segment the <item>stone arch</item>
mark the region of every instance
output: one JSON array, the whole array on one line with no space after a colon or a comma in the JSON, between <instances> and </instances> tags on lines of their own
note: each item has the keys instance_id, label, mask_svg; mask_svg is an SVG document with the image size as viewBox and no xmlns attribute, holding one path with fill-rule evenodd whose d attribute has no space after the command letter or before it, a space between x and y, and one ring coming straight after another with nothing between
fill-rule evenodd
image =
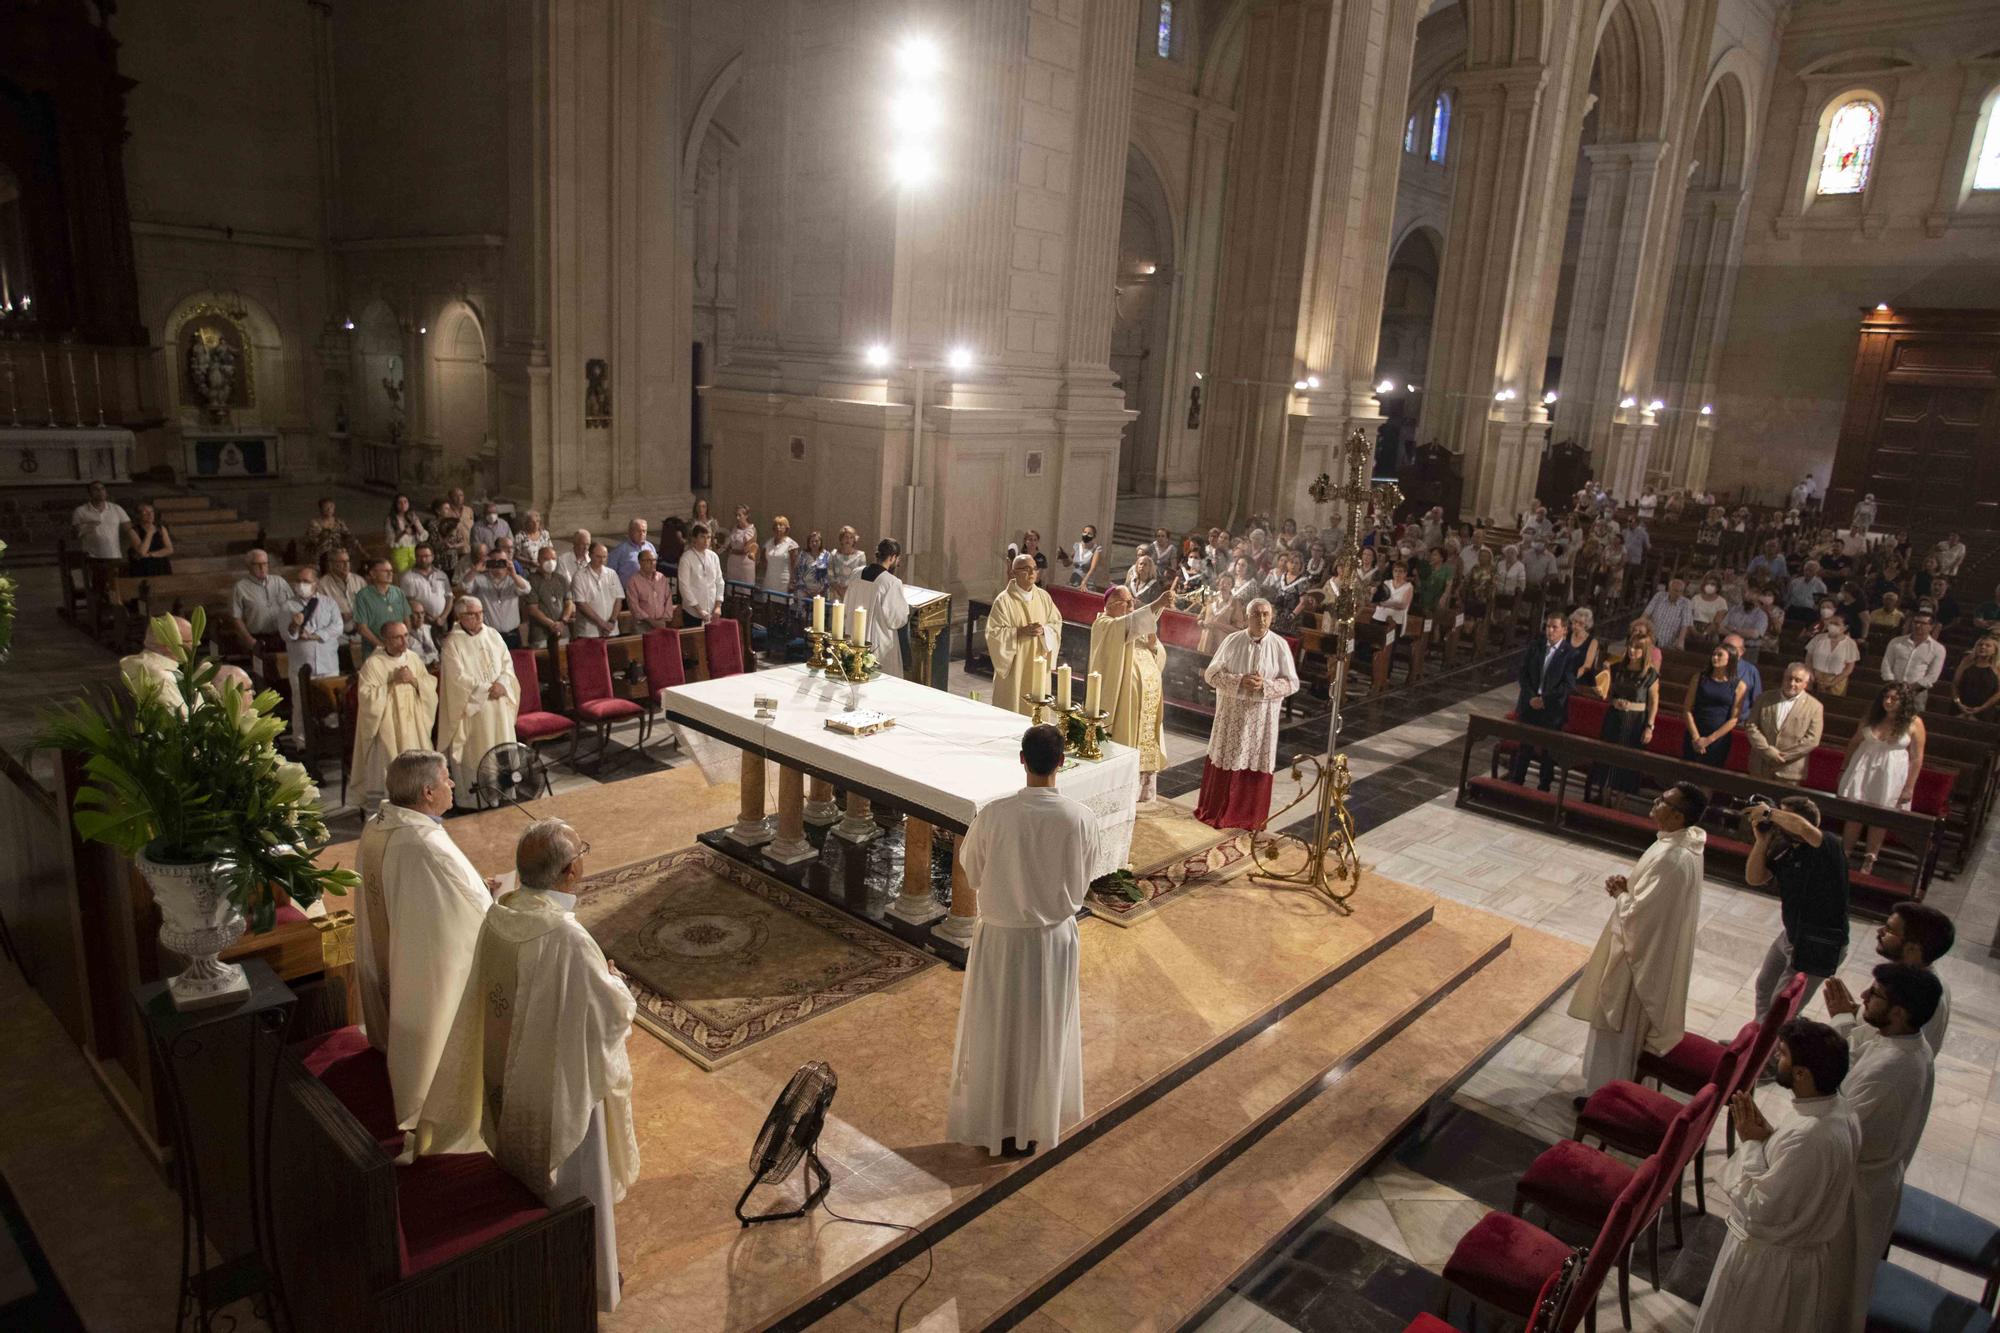
<instances>
[{"instance_id":1,"label":"stone arch","mask_svg":"<svg viewBox=\"0 0 2000 1333\"><path fill-rule=\"evenodd\" d=\"M232 410L232 420L239 425L259 425L285 417L297 371L275 318L261 301L238 290L203 288L186 292L164 308L154 326L162 329L160 364L164 380L165 402L183 422L195 422L202 414L182 390L186 369L182 344L184 327L205 315L218 315L241 329L249 354L247 366L243 368L246 401Z\"/></svg>"},{"instance_id":2,"label":"stone arch","mask_svg":"<svg viewBox=\"0 0 2000 1333\"><path fill-rule=\"evenodd\" d=\"M1544 0L1462 0L1467 32L1468 64L1474 67L1502 67L1519 63L1547 61L1550 32Z\"/></svg>"},{"instance_id":3,"label":"stone arch","mask_svg":"<svg viewBox=\"0 0 2000 1333\"><path fill-rule=\"evenodd\" d=\"M1138 414L1126 425L1120 451L1119 489L1123 493L1152 488L1161 471L1160 456L1167 412L1166 391L1171 378L1170 351L1178 247L1174 208L1161 172L1139 145L1128 144L1115 288L1110 365L1125 394L1125 406Z\"/></svg>"},{"instance_id":4,"label":"stone arch","mask_svg":"<svg viewBox=\"0 0 2000 1333\"><path fill-rule=\"evenodd\" d=\"M1596 111L1599 142L1634 142L1665 137L1669 74L1664 22L1653 0L1614 0L1602 14L1594 59L1593 90L1600 96Z\"/></svg>"},{"instance_id":5,"label":"stone arch","mask_svg":"<svg viewBox=\"0 0 2000 1333\"><path fill-rule=\"evenodd\" d=\"M739 50L725 61L708 83L690 121L683 149L682 179L692 179L707 131L723 101L735 87L740 79L745 65L745 54Z\"/></svg>"},{"instance_id":6,"label":"stone arch","mask_svg":"<svg viewBox=\"0 0 2000 1333\"><path fill-rule=\"evenodd\" d=\"M1389 423L1380 434L1376 467L1393 471L1402 463L1402 454L1414 445L1418 413L1429 364L1432 329L1443 262L1444 237L1441 229L1428 223L1416 223L1397 237L1387 269L1374 374L1377 384L1376 396Z\"/></svg>"},{"instance_id":7,"label":"stone arch","mask_svg":"<svg viewBox=\"0 0 2000 1333\"><path fill-rule=\"evenodd\" d=\"M453 475L485 454L492 416L492 384L488 366L488 348L483 320L469 301L453 300L444 305L428 326L429 375L426 434L436 441L447 475Z\"/></svg>"},{"instance_id":8,"label":"stone arch","mask_svg":"<svg viewBox=\"0 0 2000 1333\"><path fill-rule=\"evenodd\" d=\"M1711 151L1720 153L1717 178L1724 187L1741 189L1746 185L1757 142L1758 69L1746 50L1733 46L1715 62L1702 95L1702 121L1708 121L1712 111L1715 117L1714 142L1697 134L1697 159L1704 163L1700 172L1707 175Z\"/></svg>"}]
</instances>

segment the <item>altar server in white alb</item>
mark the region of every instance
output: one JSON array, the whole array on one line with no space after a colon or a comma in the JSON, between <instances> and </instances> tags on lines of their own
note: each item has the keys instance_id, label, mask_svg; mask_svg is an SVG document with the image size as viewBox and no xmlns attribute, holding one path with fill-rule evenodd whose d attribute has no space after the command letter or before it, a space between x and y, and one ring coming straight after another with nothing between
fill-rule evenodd
<instances>
[{"instance_id":1,"label":"altar server in white alb","mask_svg":"<svg viewBox=\"0 0 2000 1333\"><path fill-rule=\"evenodd\" d=\"M958 854L978 902L955 1045L947 1134L950 1141L978 1145L997 1155L1016 1156L1056 1145L1063 1127L1080 1120L1083 1110L1079 945L1076 916L1085 899L1099 841L1096 822L1088 807L1057 792L1054 780L1064 760L1064 740L1056 727L1029 727L1022 739L1020 760L1027 776L1025 790L994 802L976 814Z\"/></svg>"},{"instance_id":2,"label":"altar server in white alb","mask_svg":"<svg viewBox=\"0 0 2000 1333\"><path fill-rule=\"evenodd\" d=\"M331 597L318 595L316 567L308 563L296 569L294 586L295 596L289 620L280 631L293 675L292 709L294 734L304 740L310 707L306 679L338 676L342 629L341 612Z\"/></svg>"},{"instance_id":3,"label":"altar server in white alb","mask_svg":"<svg viewBox=\"0 0 2000 1333\"><path fill-rule=\"evenodd\" d=\"M1167 765L1164 752L1162 674L1167 656L1158 636L1158 599L1136 610L1132 591L1123 584L1113 586L1105 596L1104 609L1092 626L1089 669L1100 677L1101 707L1110 714L1109 729L1113 741L1139 750L1139 803L1151 802L1157 798L1157 775Z\"/></svg>"},{"instance_id":4,"label":"altar server in white alb","mask_svg":"<svg viewBox=\"0 0 2000 1333\"><path fill-rule=\"evenodd\" d=\"M849 585L844 600L850 627L857 612L866 612L865 634L883 675L900 679L905 675L901 644L902 632L908 623L910 612L901 580L893 572L900 560L900 545L894 538L883 538L878 544L875 561L863 568L858 578Z\"/></svg>"},{"instance_id":5,"label":"altar server in white alb","mask_svg":"<svg viewBox=\"0 0 2000 1333\"><path fill-rule=\"evenodd\" d=\"M1260 596L1246 605L1248 628L1231 633L1218 647L1203 675L1216 694L1216 709L1196 813L1198 819L1216 828L1262 830L1268 820L1282 704L1300 685L1289 643L1271 630L1274 614L1272 604Z\"/></svg>"},{"instance_id":6,"label":"altar server in white alb","mask_svg":"<svg viewBox=\"0 0 2000 1333\"><path fill-rule=\"evenodd\" d=\"M384 647L368 656L356 673L357 708L354 749L350 766L363 807L371 809L381 801L387 768L395 756L413 749L430 749L438 707L438 685L428 668L409 647L409 630L403 622L388 622L378 631Z\"/></svg>"},{"instance_id":7,"label":"altar server in white alb","mask_svg":"<svg viewBox=\"0 0 2000 1333\"><path fill-rule=\"evenodd\" d=\"M1031 699L1050 693L1050 679L1061 644L1062 617L1049 594L1037 585L1038 570L1032 555L1021 554L1011 562L1009 581L994 598L983 634L993 667L993 705L1019 713L1032 714Z\"/></svg>"},{"instance_id":8,"label":"altar server in white alb","mask_svg":"<svg viewBox=\"0 0 2000 1333\"><path fill-rule=\"evenodd\" d=\"M1586 1094L1613 1080L1633 1078L1641 1050L1665 1054L1685 1035L1685 1020L1701 897L1706 834L1695 822L1707 805L1706 795L1690 784L1676 782L1655 799L1651 811L1658 833L1629 876L1613 875L1605 881L1614 907L1572 996L1568 1014L1590 1024L1582 1065Z\"/></svg>"},{"instance_id":9,"label":"altar server in white alb","mask_svg":"<svg viewBox=\"0 0 2000 1333\"><path fill-rule=\"evenodd\" d=\"M481 924L492 900L490 890L439 821L452 806L453 786L445 756L432 750L400 753L388 766L388 801L365 825L358 854L362 888L355 902L356 976L369 1042L385 1052L399 1128L415 1132L470 973ZM410 1152L477 1150L477 1138L428 1142L413 1132L405 1141Z\"/></svg>"},{"instance_id":10,"label":"altar server in white alb","mask_svg":"<svg viewBox=\"0 0 2000 1333\"><path fill-rule=\"evenodd\" d=\"M1847 1041L1829 1026L1796 1018L1782 1029L1777 1048L1778 1084L1792 1093L1792 1116L1776 1130L1761 1113L1749 1088L1737 1093L1729 1109L1742 1145L1725 1166L1718 1184L1729 1213L1728 1230L1699 1312L1695 1333L1769 1333L1783 1329L1833 1329L1849 1287L1845 1252L1837 1251L1852 1207L1860 1128L1839 1091L1850 1067Z\"/></svg>"},{"instance_id":11,"label":"altar server in white alb","mask_svg":"<svg viewBox=\"0 0 2000 1333\"><path fill-rule=\"evenodd\" d=\"M463 996L422 1116L432 1144L483 1141L500 1165L553 1208L586 1197L595 1207L597 1308L615 1310L620 1294L614 1206L638 1177L639 1157L631 1110L632 1075L625 1044L637 1009L631 994L573 912L588 845L560 818L531 823L516 846L519 888L501 897L486 914Z\"/></svg>"},{"instance_id":12,"label":"altar server in white alb","mask_svg":"<svg viewBox=\"0 0 2000 1333\"><path fill-rule=\"evenodd\" d=\"M519 683L513 669L511 654L497 631L484 624L482 604L477 597L461 596L456 603L458 627L446 637L441 647L438 746L450 759L456 784L471 791L480 761L494 746L513 741L520 700Z\"/></svg>"},{"instance_id":13,"label":"altar server in white alb","mask_svg":"<svg viewBox=\"0 0 2000 1333\"><path fill-rule=\"evenodd\" d=\"M1940 1001L1941 987L1934 972L1908 964L1890 963L1875 967L1872 982L1857 1002L1838 977L1827 980L1823 993L1833 1027L1848 1038L1851 1064L1843 1095L1859 1124L1860 1146L1853 1205L1841 1257L1851 1284L1840 1319L1826 1322L1824 1328L1863 1333L1877 1265L1887 1251L1901 1197L1903 1178L1925 1128L1934 1089L1933 1055L1922 1033Z\"/></svg>"}]
</instances>

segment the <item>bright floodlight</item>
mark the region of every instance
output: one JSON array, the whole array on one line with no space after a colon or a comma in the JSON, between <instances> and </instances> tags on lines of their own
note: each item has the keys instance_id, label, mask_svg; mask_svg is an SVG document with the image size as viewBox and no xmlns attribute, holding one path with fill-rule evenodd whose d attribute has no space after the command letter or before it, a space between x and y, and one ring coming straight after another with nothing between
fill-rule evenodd
<instances>
[{"instance_id":1,"label":"bright floodlight","mask_svg":"<svg viewBox=\"0 0 2000 1333\"><path fill-rule=\"evenodd\" d=\"M892 149L889 155L889 166L891 174L897 182L906 185L918 185L928 180L933 173L933 162L928 152L920 146L905 144Z\"/></svg>"},{"instance_id":2,"label":"bright floodlight","mask_svg":"<svg viewBox=\"0 0 2000 1333\"><path fill-rule=\"evenodd\" d=\"M880 369L885 368L889 363L891 354L889 348L885 345L878 343L869 346L865 351L864 356L867 363L871 368Z\"/></svg>"},{"instance_id":3,"label":"bright floodlight","mask_svg":"<svg viewBox=\"0 0 2000 1333\"><path fill-rule=\"evenodd\" d=\"M1558 401L1559 395L1555 390L1549 390L1544 392L1543 401L1544 405L1552 405Z\"/></svg>"},{"instance_id":4,"label":"bright floodlight","mask_svg":"<svg viewBox=\"0 0 2000 1333\"><path fill-rule=\"evenodd\" d=\"M1655 399L1649 402L1647 410L1653 412L1657 412L1663 410L1665 406L1663 400Z\"/></svg>"},{"instance_id":5,"label":"bright floodlight","mask_svg":"<svg viewBox=\"0 0 2000 1333\"><path fill-rule=\"evenodd\" d=\"M897 50L897 62L905 77L926 78L936 73L942 65L941 51L935 42L925 36L911 36L903 41Z\"/></svg>"},{"instance_id":6,"label":"bright floodlight","mask_svg":"<svg viewBox=\"0 0 2000 1333\"><path fill-rule=\"evenodd\" d=\"M1700 414L1704 416L1708 416L1713 414L1713 408L1712 404L1704 404L1700 410Z\"/></svg>"},{"instance_id":7,"label":"bright floodlight","mask_svg":"<svg viewBox=\"0 0 2000 1333\"><path fill-rule=\"evenodd\" d=\"M1378 395L1393 392L1395 387L1392 381L1386 379L1375 385L1375 390Z\"/></svg>"},{"instance_id":8,"label":"bright floodlight","mask_svg":"<svg viewBox=\"0 0 2000 1333\"><path fill-rule=\"evenodd\" d=\"M920 88L905 88L893 95L889 105L893 126L904 134L927 134L938 128L942 119L942 106L938 98L927 90Z\"/></svg>"},{"instance_id":9,"label":"bright floodlight","mask_svg":"<svg viewBox=\"0 0 2000 1333\"><path fill-rule=\"evenodd\" d=\"M1321 387L1321 382L1318 376L1310 375L1306 377L1305 382L1308 388L1315 390Z\"/></svg>"},{"instance_id":10,"label":"bright floodlight","mask_svg":"<svg viewBox=\"0 0 2000 1333\"><path fill-rule=\"evenodd\" d=\"M954 371L967 371L973 366L974 360L972 350L963 346L959 346L951 348L947 355L947 366Z\"/></svg>"},{"instance_id":11,"label":"bright floodlight","mask_svg":"<svg viewBox=\"0 0 2000 1333\"><path fill-rule=\"evenodd\" d=\"M1305 391L1308 386L1306 380L1301 379L1294 382L1294 391Z\"/></svg>"},{"instance_id":12,"label":"bright floodlight","mask_svg":"<svg viewBox=\"0 0 2000 1333\"><path fill-rule=\"evenodd\" d=\"M1635 397L1627 396L1620 400L1619 407L1627 409L1637 406L1637 401Z\"/></svg>"}]
</instances>

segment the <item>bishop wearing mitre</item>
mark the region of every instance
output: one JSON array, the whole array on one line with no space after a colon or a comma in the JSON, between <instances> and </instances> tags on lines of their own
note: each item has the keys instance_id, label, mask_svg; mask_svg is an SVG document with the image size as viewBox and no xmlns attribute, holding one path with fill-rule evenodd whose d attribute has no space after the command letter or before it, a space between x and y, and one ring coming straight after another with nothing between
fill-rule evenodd
<instances>
[{"instance_id":1,"label":"bishop wearing mitre","mask_svg":"<svg viewBox=\"0 0 2000 1333\"><path fill-rule=\"evenodd\" d=\"M883 676L904 677L902 642L910 614L903 583L894 572L900 558L900 545L894 538L882 538L878 545L874 562L864 567L859 576L849 584L844 600L850 623L857 612L866 612L865 634Z\"/></svg>"},{"instance_id":2,"label":"bishop wearing mitre","mask_svg":"<svg viewBox=\"0 0 2000 1333\"><path fill-rule=\"evenodd\" d=\"M409 646L407 625L392 620L378 631L383 647L367 657L356 674L354 688L357 693L356 738L350 767L365 808L374 808L382 799L387 768L394 757L408 750L429 750L438 709L438 682Z\"/></svg>"},{"instance_id":3,"label":"bishop wearing mitre","mask_svg":"<svg viewBox=\"0 0 2000 1333\"><path fill-rule=\"evenodd\" d=\"M1270 629L1275 615L1270 601L1259 596L1247 604L1248 628L1231 633L1217 648L1203 674L1216 695L1216 709L1196 813L1198 819L1216 828L1260 830L1267 824L1283 700L1300 687L1289 643Z\"/></svg>"},{"instance_id":4,"label":"bishop wearing mitre","mask_svg":"<svg viewBox=\"0 0 2000 1333\"><path fill-rule=\"evenodd\" d=\"M1024 714L1033 714L1032 700L1050 693L1050 676L1061 642L1062 618L1049 594L1037 585L1038 570L1031 555L1019 555L1010 566L1010 581L995 597L987 619L985 637L994 675L993 705Z\"/></svg>"},{"instance_id":5,"label":"bishop wearing mitre","mask_svg":"<svg viewBox=\"0 0 2000 1333\"><path fill-rule=\"evenodd\" d=\"M361 888L356 902L355 965L364 1023L371 1044L385 1053L398 1126L406 1132L406 1151L458 1151L477 1144L447 1139L427 1141L418 1124L471 970L480 927L491 902L490 890L439 821L452 807L453 785L444 755L421 748L399 754L387 765L388 800L364 827L359 849Z\"/></svg>"},{"instance_id":6,"label":"bishop wearing mitre","mask_svg":"<svg viewBox=\"0 0 2000 1333\"><path fill-rule=\"evenodd\" d=\"M1166 765L1164 748L1162 674L1166 655L1158 637L1158 601L1137 609L1131 589L1120 583L1107 591L1103 610L1092 626L1089 669L1100 678L1101 705L1109 714L1110 739L1139 751L1140 803L1157 799L1157 775Z\"/></svg>"},{"instance_id":7,"label":"bishop wearing mitre","mask_svg":"<svg viewBox=\"0 0 2000 1333\"><path fill-rule=\"evenodd\" d=\"M588 846L565 820L538 819L524 831L515 850L519 888L501 897L485 915L468 977L422 1117L425 1139L436 1145L482 1140L499 1164L553 1208L583 1197L595 1205L597 1308L615 1310L620 1290L614 1207L638 1176L639 1156L631 1109L632 1074L625 1045L637 1009L632 994L572 912Z\"/></svg>"},{"instance_id":8,"label":"bishop wearing mitre","mask_svg":"<svg viewBox=\"0 0 2000 1333\"><path fill-rule=\"evenodd\" d=\"M1683 1038L1700 906L1706 833L1697 823L1707 806L1705 793L1688 783L1675 783L1657 797L1651 811L1658 833L1629 876L1613 874L1605 882L1614 905L1595 949L1575 987L1568 1013L1589 1024L1583 1059L1584 1088L1586 1095L1613 1080L1633 1080L1641 1051L1666 1054Z\"/></svg>"},{"instance_id":9,"label":"bishop wearing mitre","mask_svg":"<svg viewBox=\"0 0 2000 1333\"><path fill-rule=\"evenodd\" d=\"M457 626L441 644L438 747L450 758L456 785L469 789L473 786L479 762L495 746L515 740L520 693L509 650L497 631L483 623L483 605L477 597L461 596L456 603Z\"/></svg>"}]
</instances>

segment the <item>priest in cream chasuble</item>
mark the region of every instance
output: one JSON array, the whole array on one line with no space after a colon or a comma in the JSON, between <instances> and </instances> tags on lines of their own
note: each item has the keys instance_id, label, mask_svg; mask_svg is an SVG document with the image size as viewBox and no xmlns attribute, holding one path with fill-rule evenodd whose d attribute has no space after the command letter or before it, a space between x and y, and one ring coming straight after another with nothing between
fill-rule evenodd
<instances>
[{"instance_id":1,"label":"priest in cream chasuble","mask_svg":"<svg viewBox=\"0 0 2000 1333\"><path fill-rule=\"evenodd\" d=\"M1136 610L1130 589L1118 584L1107 593L1104 610L1092 626L1089 670L1099 675L1102 707L1111 715L1108 724L1113 741L1139 750L1140 785L1138 798L1142 803L1157 799L1157 774L1167 765L1164 750L1162 674L1167 655L1157 636L1157 602Z\"/></svg>"},{"instance_id":2,"label":"priest in cream chasuble","mask_svg":"<svg viewBox=\"0 0 2000 1333\"><path fill-rule=\"evenodd\" d=\"M497 632L483 623L483 606L476 597L466 596L458 601L458 628L446 636L441 650L438 747L451 759L454 781L470 795L480 760L495 746L514 741L520 694L510 652Z\"/></svg>"},{"instance_id":3,"label":"priest in cream chasuble","mask_svg":"<svg viewBox=\"0 0 2000 1333\"><path fill-rule=\"evenodd\" d=\"M384 646L361 663L353 687L357 692L355 745L350 767L363 805L379 804L389 763L404 751L430 749L438 708L438 683L408 644L408 628L401 622L388 622L379 632Z\"/></svg>"},{"instance_id":4,"label":"priest in cream chasuble","mask_svg":"<svg viewBox=\"0 0 2000 1333\"><path fill-rule=\"evenodd\" d=\"M995 598L987 619L985 637L994 672L993 705L1024 714L1032 714L1031 699L1050 693L1050 679L1061 644L1062 618L1049 594L1037 585L1037 569L1031 556L1017 556L1010 569L1010 581Z\"/></svg>"}]
</instances>

